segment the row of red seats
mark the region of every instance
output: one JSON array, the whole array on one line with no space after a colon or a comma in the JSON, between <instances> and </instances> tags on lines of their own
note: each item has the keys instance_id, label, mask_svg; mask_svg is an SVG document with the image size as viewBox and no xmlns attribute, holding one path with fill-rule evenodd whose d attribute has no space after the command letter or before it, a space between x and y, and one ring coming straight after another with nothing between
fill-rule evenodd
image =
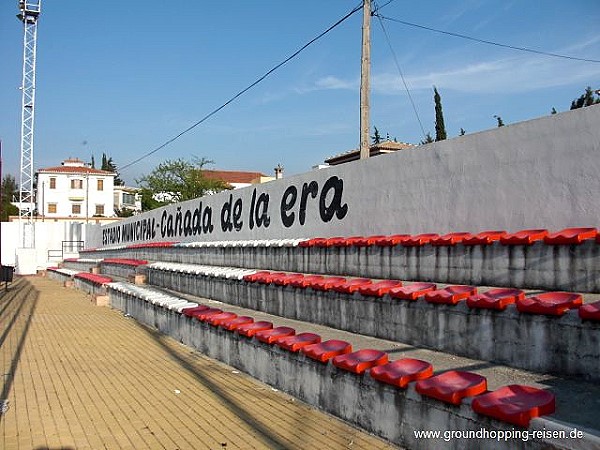
<instances>
[{"instance_id":1,"label":"row of red seats","mask_svg":"<svg viewBox=\"0 0 600 450\"><path fill-rule=\"evenodd\" d=\"M202 305L182 310L184 315L223 329L256 339L270 345L276 345L290 352L300 352L310 358L323 363L332 360L332 364L340 369L357 374L362 374L369 370L370 376L379 381L405 389L410 382L416 381L416 390L422 395L434 398L458 406L464 398L476 396L472 403L473 409L478 413L527 428L531 418L553 413L555 409L555 398L552 393L528 386L512 385L504 387L492 392L487 392L487 379L475 373L460 371L448 371L433 377L433 366L425 361L407 358L390 362L387 353L379 350L365 349L353 351L351 343L340 340L332 340L322 341L319 335L312 333L297 333L292 327L273 327L273 323L266 321L255 322L252 317L243 316Z\"/></svg>"},{"instance_id":2,"label":"row of red seats","mask_svg":"<svg viewBox=\"0 0 600 450\"><path fill-rule=\"evenodd\" d=\"M357 292L363 295L381 297L387 294L393 298L415 301L421 297L430 303L455 305L462 301L466 301L467 306L472 309L485 309L504 310L511 304L516 304L518 312L558 316L562 316L570 309L577 309L581 320L600 321L600 301L584 305L582 294L563 292L548 292L526 297L522 290L511 288L495 288L479 294L477 286L453 285L438 289L435 283L423 282L416 282L406 286L399 280L384 280L375 282L367 278L356 278L348 279L336 276L308 275L293 273L261 271L243 277L244 281L312 289L324 291L328 290L349 294Z\"/></svg>"},{"instance_id":3,"label":"row of red seats","mask_svg":"<svg viewBox=\"0 0 600 450\"><path fill-rule=\"evenodd\" d=\"M87 272L82 272L75 274L73 277L89 281L95 284L102 285L107 283L111 283L113 281L112 278L105 276L97 274L95 274Z\"/></svg>"},{"instance_id":4,"label":"row of red seats","mask_svg":"<svg viewBox=\"0 0 600 450\"><path fill-rule=\"evenodd\" d=\"M567 228L555 233L550 233L545 229L531 229L510 233L500 230L486 231L476 234L465 232L456 232L443 235L428 233L415 235L401 234L387 236L381 235L364 237L364 236L322 238L309 239L299 243L299 247L339 247L356 246L360 247L373 246L393 246L397 245L408 246L421 246L427 244L438 246L452 246L460 243L464 245L488 245L497 241L505 245L529 245L540 240L550 245L571 244L579 244L586 240L593 239L600 243L600 235L596 228Z\"/></svg>"},{"instance_id":5,"label":"row of red seats","mask_svg":"<svg viewBox=\"0 0 600 450\"><path fill-rule=\"evenodd\" d=\"M135 267L148 264L147 260L130 259L124 258L106 258L102 260L102 263L117 264L132 266L136 266Z\"/></svg>"},{"instance_id":6,"label":"row of red seats","mask_svg":"<svg viewBox=\"0 0 600 450\"><path fill-rule=\"evenodd\" d=\"M171 247L179 242L174 241L172 242L150 242L135 244L131 244L126 246L127 249L134 249L147 248L160 247L158 248L165 247Z\"/></svg>"}]
</instances>

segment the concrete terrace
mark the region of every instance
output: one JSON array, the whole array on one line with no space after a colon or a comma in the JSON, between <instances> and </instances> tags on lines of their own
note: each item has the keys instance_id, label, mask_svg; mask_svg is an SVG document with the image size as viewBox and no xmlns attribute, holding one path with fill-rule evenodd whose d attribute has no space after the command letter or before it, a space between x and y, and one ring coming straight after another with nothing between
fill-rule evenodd
<instances>
[{"instance_id":1,"label":"concrete terrace","mask_svg":"<svg viewBox=\"0 0 600 450\"><path fill-rule=\"evenodd\" d=\"M43 277L19 278L0 294L0 351L1 395L5 411L0 417L0 449L198 449L237 448L392 448L389 444L300 402L225 365L206 357L111 309L93 306L85 294Z\"/></svg>"}]
</instances>

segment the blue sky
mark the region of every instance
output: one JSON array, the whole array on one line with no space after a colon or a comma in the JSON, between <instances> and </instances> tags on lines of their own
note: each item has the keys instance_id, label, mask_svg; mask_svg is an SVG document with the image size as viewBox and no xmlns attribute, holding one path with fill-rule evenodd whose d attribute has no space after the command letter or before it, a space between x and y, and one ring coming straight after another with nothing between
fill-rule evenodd
<instances>
[{"instance_id":1,"label":"blue sky","mask_svg":"<svg viewBox=\"0 0 600 450\"><path fill-rule=\"evenodd\" d=\"M171 138L220 105L355 7L358 0L175 2L149 0L145 2L44 0L38 27L38 47L34 168L56 165L69 156L100 160L103 151L122 167ZM357 13L244 96L169 146L121 173L128 185L166 159L204 157L215 161L214 169L260 171L269 175L280 162L288 175L305 172L325 158L358 146L361 13ZM392 46L409 87L425 130L434 134L433 84L441 93L448 137L458 136L461 126L469 133L496 127L495 114L508 124L547 115L553 107L564 112L587 85L600 89L600 64L566 60L490 46L384 21ZM468 0L452 2L395 0L380 11L385 16L500 43L600 60L600 4L597 0L507 1ZM22 25L16 18L17 0L0 4L0 138L3 142L3 172L18 176L19 166L22 48ZM423 136L378 20L373 20L371 124L401 141L418 143Z\"/></svg>"}]
</instances>

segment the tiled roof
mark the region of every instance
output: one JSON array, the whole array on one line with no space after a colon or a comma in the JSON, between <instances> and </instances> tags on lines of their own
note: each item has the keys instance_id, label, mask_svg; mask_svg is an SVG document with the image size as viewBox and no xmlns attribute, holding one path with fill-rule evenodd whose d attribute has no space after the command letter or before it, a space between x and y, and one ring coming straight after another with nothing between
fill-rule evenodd
<instances>
[{"instance_id":1,"label":"tiled roof","mask_svg":"<svg viewBox=\"0 0 600 450\"><path fill-rule=\"evenodd\" d=\"M372 144L369 149L370 151L370 156L377 156L383 154L392 153L396 151L415 147L414 144L386 140L377 144ZM360 149L353 149L330 157L324 161L331 165L347 162L359 159L360 153Z\"/></svg>"},{"instance_id":2,"label":"tiled roof","mask_svg":"<svg viewBox=\"0 0 600 450\"><path fill-rule=\"evenodd\" d=\"M55 167L52 167L40 169L36 172L41 173L48 173L81 174L93 174L109 176L116 176L116 174L112 172L101 170L83 166L59 166Z\"/></svg>"},{"instance_id":3,"label":"tiled roof","mask_svg":"<svg viewBox=\"0 0 600 450\"><path fill-rule=\"evenodd\" d=\"M203 175L210 179L216 180L220 180L224 181L228 183L251 183L255 182L262 177L266 177L265 175L259 172L230 171L212 170L202 170Z\"/></svg>"}]
</instances>

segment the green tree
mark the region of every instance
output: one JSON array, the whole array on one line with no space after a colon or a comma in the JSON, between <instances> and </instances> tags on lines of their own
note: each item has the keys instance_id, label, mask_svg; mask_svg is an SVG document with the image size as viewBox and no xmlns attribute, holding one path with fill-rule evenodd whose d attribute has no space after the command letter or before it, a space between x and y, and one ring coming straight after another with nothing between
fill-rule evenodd
<instances>
[{"instance_id":1,"label":"green tree","mask_svg":"<svg viewBox=\"0 0 600 450\"><path fill-rule=\"evenodd\" d=\"M375 125L374 130L374 134L371 138L373 144L379 144L381 141L381 137L379 131Z\"/></svg>"},{"instance_id":2,"label":"green tree","mask_svg":"<svg viewBox=\"0 0 600 450\"><path fill-rule=\"evenodd\" d=\"M95 169L95 160L93 154L91 157L91 168Z\"/></svg>"},{"instance_id":3,"label":"green tree","mask_svg":"<svg viewBox=\"0 0 600 450\"><path fill-rule=\"evenodd\" d=\"M18 186L14 176L8 174L3 177L1 182L0 189L1 194L0 201L0 206L1 210L0 215L0 221L7 222L9 216L14 216L19 214L19 211L17 207L11 203L13 197L18 191Z\"/></svg>"},{"instance_id":4,"label":"green tree","mask_svg":"<svg viewBox=\"0 0 600 450\"><path fill-rule=\"evenodd\" d=\"M505 125L501 117L496 115L494 115L494 117L497 121L497 127L501 127L505 126Z\"/></svg>"},{"instance_id":5,"label":"green tree","mask_svg":"<svg viewBox=\"0 0 600 450\"><path fill-rule=\"evenodd\" d=\"M557 114L557 110L553 107L551 111L551 115L553 115Z\"/></svg>"},{"instance_id":6,"label":"green tree","mask_svg":"<svg viewBox=\"0 0 600 450\"><path fill-rule=\"evenodd\" d=\"M113 161L112 157L108 157L105 152L103 153L101 170L107 171L115 173L114 184L116 186L124 186L124 181L120 178L118 170L116 165Z\"/></svg>"},{"instance_id":7,"label":"green tree","mask_svg":"<svg viewBox=\"0 0 600 450\"><path fill-rule=\"evenodd\" d=\"M578 98L572 101L570 109L572 110L581 108L589 106L600 103L600 97L596 97L595 95L600 93L599 91L593 91L589 85L583 94Z\"/></svg>"},{"instance_id":8,"label":"green tree","mask_svg":"<svg viewBox=\"0 0 600 450\"><path fill-rule=\"evenodd\" d=\"M423 145L435 142L430 132L427 132L424 139L420 141L420 144Z\"/></svg>"},{"instance_id":9,"label":"green tree","mask_svg":"<svg viewBox=\"0 0 600 450\"><path fill-rule=\"evenodd\" d=\"M142 187L142 199L143 207L153 209L166 203L174 203L189 200L231 188L227 183L221 180L215 180L204 176L202 168L213 162L203 158L188 161L181 159L168 160L160 164L149 174L141 177L135 181ZM162 202L154 200L155 194L165 194L166 200Z\"/></svg>"},{"instance_id":10,"label":"green tree","mask_svg":"<svg viewBox=\"0 0 600 450\"><path fill-rule=\"evenodd\" d=\"M460 131L459 135L461 136L464 136L466 134L466 130L464 130L461 126Z\"/></svg>"},{"instance_id":11,"label":"green tree","mask_svg":"<svg viewBox=\"0 0 600 450\"><path fill-rule=\"evenodd\" d=\"M445 127L441 101L441 98L438 92L436 87L434 85L434 91L435 113L436 118L435 121L435 126L436 134L435 141L439 141L447 139L447 135Z\"/></svg>"}]
</instances>

